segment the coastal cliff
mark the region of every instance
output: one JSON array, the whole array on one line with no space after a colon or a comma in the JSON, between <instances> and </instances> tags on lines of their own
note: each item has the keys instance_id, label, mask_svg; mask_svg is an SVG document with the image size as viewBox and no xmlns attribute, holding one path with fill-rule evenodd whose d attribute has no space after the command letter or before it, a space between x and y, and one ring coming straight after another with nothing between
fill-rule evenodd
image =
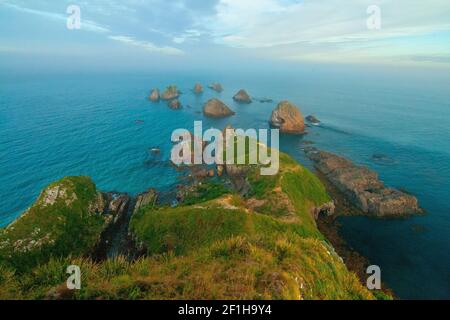
<instances>
[{"instance_id":1,"label":"coastal cliff","mask_svg":"<svg viewBox=\"0 0 450 320\"><path fill-rule=\"evenodd\" d=\"M210 178L188 186L189 190L176 207L169 207L157 201L156 191L152 190L131 200L122 194L100 193L89 178L79 177L66 178L47 187L33 206L13 224L0 232L0 298L45 299L260 299L375 299L374 294L362 286L356 276L347 269L342 260L317 228L315 218L318 213L332 210L331 200L319 179L286 154L281 154L280 172L274 176L260 176L258 166L247 166L245 179L249 187L245 195L241 195L230 182L231 176L225 173L221 178ZM95 251L99 244L110 245L112 241L104 241L105 234L114 233L113 225L127 226L124 236L131 236L135 251L141 254L131 257L102 258L96 262ZM81 290L69 291L64 287L67 265L79 265L83 273L83 284ZM31 240L30 234L37 235Z\"/></svg>"}]
</instances>

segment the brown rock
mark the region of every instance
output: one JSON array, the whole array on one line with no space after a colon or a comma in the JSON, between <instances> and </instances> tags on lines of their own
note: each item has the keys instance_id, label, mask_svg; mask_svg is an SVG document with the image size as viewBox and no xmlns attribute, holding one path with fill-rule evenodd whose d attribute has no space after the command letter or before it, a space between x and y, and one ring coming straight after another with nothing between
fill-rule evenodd
<instances>
[{"instance_id":1,"label":"brown rock","mask_svg":"<svg viewBox=\"0 0 450 320\"><path fill-rule=\"evenodd\" d=\"M220 177L223 175L224 167L223 165L217 165L217 175Z\"/></svg>"},{"instance_id":2,"label":"brown rock","mask_svg":"<svg viewBox=\"0 0 450 320\"><path fill-rule=\"evenodd\" d=\"M221 92L223 91L223 88L221 84L219 83L215 83L211 84L207 87L215 91L220 93Z\"/></svg>"},{"instance_id":3,"label":"brown rock","mask_svg":"<svg viewBox=\"0 0 450 320\"><path fill-rule=\"evenodd\" d=\"M149 100L153 102L156 102L160 100L160 96L159 91L158 89L153 89L149 97Z\"/></svg>"},{"instance_id":4,"label":"brown rock","mask_svg":"<svg viewBox=\"0 0 450 320\"><path fill-rule=\"evenodd\" d=\"M180 94L176 86L172 85L172 86L167 87L165 92L161 95L161 99L164 100L172 100L178 98Z\"/></svg>"},{"instance_id":5,"label":"brown rock","mask_svg":"<svg viewBox=\"0 0 450 320\"><path fill-rule=\"evenodd\" d=\"M134 213L138 212L141 209L147 206L155 204L158 198L158 195L155 189L151 189L146 192L138 195L136 199L136 204L134 209Z\"/></svg>"},{"instance_id":6,"label":"brown rock","mask_svg":"<svg viewBox=\"0 0 450 320\"><path fill-rule=\"evenodd\" d=\"M174 99L170 101L169 100L168 105L171 109L176 110L181 109L182 106L179 100L178 99Z\"/></svg>"},{"instance_id":7,"label":"brown rock","mask_svg":"<svg viewBox=\"0 0 450 320\"><path fill-rule=\"evenodd\" d=\"M289 133L298 134L304 133L305 127L304 120L302 115L299 109L294 105L287 101L282 101L272 113L271 117L270 122L273 127L279 128L281 132L285 133Z\"/></svg>"},{"instance_id":8,"label":"brown rock","mask_svg":"<svg viewBox=\"0 0 450 320\"><path fill-rule=\"evenodd\" d=\"M217 99L210 99L205 105L203 111L205 116L216 118L221 118L230 116L235 115L235 112L233 111L221 101Z\"/></svg>"},{"instance_id":9,"label":"brown rock","mask_svg":"<svg viewBox=\"0 0 450 320\"><path fill-rule=\"evenodd\" d=\"M394 216L414 214L422 212L415 197L395 189L386 188L383 182L379 180L377 173L364 166L357 166L349 160L331 153L318 150L315 148L312 147L304 149L310 159L315 162L315 167L322 173L323 173L330 183L336 187L349 201L364 213L376 216Z\"/></svg>"},{"instance_id":10,"label":"brown rock","mask_svg":"<svg viewBox=\"0 0 450 320\"><path fill-rule=\"evenodd\" d=\"M201 94L203 92L203 88L201 84L197 83L196 85L195 83L194 89L194 93L199 94Z\"/></svg>"},{"instance_id":11,"label":"brown rock","mask_svg":"<svg viewBox=\"0 0 450 320\"><path fill-rule=\"evenodd\" d=\"M241 89L233 98L236 102L240 103L244 103L248 104L252 102L251 98L245 90Z\"/></svg>"}]
</instances>

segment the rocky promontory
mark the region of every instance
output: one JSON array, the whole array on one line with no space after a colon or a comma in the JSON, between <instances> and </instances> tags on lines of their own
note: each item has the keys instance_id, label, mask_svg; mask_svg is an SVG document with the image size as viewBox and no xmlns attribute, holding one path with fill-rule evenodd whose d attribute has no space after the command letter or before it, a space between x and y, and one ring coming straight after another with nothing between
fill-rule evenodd
<instances>
[{"instance_id":1,"label":"rocky promontory","mask_svg":"<svg viewBox=\"0 0 450 320\"><path fill-rule=\"evenodd\" d=\"M298 107L287 101L280 102L275 110L273 110L270 120L270 124L275 128L279 128L281 132L286 133L299 134L304 133L305 125L303 117Z\"/></svg>"},{"instance_id":2,"label":"rocky promontory","mask_svg":"<svg viewBox=\"0 0 450 320\"><path fill-rule=\"evenodd\" d=\"M413 196L400 191L396 189L386 187L383 182L379 180L377 173L364 166L359 166L347 159L334 154L311 147L305 149L307 156L313 161L316 168L335 187L355 206L365 214L378 217L392 217L423 213L418 204L418 200Z\"/></svg>"},{"instance_id":3,"label":"rocky promontory","mask_svg":"<svg viewBox=\"0 0 450 320\"><path fill-rule=\"evenodd\" d=\"M205 116L211 117L214 118L221 118L230 116L235 115L235 112L233 111L226 105L221 101L217 99L210 99L205 105L203 111Z\"/></svg>"},{"instance_id":4,"label":"rocky promontory","mask_svg":"<svg viewBox=\"0 0 450 320\"><path fill-rule=\"evenodd\" d=\"M241 89L233 98L236 102L241 103L250 104L252 101L251 97L248 94L245 90Z\"/></svg>"}]
</instances>

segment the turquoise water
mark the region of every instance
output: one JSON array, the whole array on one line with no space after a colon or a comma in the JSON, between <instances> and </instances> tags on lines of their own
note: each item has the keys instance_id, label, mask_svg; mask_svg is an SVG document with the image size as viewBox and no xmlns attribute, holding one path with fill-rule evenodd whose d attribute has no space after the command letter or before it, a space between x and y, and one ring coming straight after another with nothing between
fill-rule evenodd
<instances>
[{"instance_id":1,"label":"turquoise water","mask_svg":"<svg viewBox=\"0 0 450 320\"><path fill-rule=\"evenodd\" d=\"M254 97L291 100L299 106L305 115L314 114L324 122L322 127L310 128L306 137L282 136L281 148L306 165L311 166L301 150L302 139L313 140L318 147L345 155L357 162L377 170L387 185L406 189L417 196L428 215L405 220L379 220L364 218L341 218L343 235L350 245L381 267L383 280L402 298L450 298L450 103L450 77L427 73L365 72L340 68L330 69L310 67L297 71L243 74L227 73L179 73L122 75L114 74L52 75L0 75L0 226L7 225L29 206L48 183L68 175L90 175L102 190L127 192L135 194L151 187L167 190L177 183L177 173L168 162L171 146L170 137L173 129L184 128L192 130L194 120L203 120L204 128L213 127L222 128L228 123L241 128L268 128L268 119L275 103L254 103L250 105L236 105L231 98L238 89L245 87ZM152 87L163 88L174 82L184 93L181 100L186 107L180 111L169 110L164 103L152 104L145 99ZM202 104L211 97L220 97L238 113L235 117L224 120L205 119L200 113ZM191 89L197 80L205 85L214 81L222 82L226 90L220 94L207 90L200 98L191 93ZM155 159L147 150L155 146L161 147L163 153ZM375 161L372 154L384 154L385 158Z\"/></svg>"}]
</instances>

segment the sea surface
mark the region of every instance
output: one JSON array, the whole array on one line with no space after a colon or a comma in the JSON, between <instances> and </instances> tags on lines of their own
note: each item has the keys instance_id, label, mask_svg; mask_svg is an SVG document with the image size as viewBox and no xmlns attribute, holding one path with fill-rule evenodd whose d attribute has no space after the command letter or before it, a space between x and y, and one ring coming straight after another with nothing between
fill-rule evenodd
<instances>
[{"instance_id":1,"label":"sea surface","mask_svg":"<svg viewBox=\"0 0 450 320\"><path fill-rule=\"evenodd\" d=\"M268 120L276 102L287 99L299 106L304 115L314 114L323 122L322 126L309 128L306 136L281 136L281 148L306 166L311 167L302 150L304 140L313 141L317 147L341 154L378 172L387 185L404 189L418 197L427 214L409 219L381 220L359 217L341 218L342 234L349 244L381 268L383 281L391 287L400 298L450 298L450 78L441 72L413 72L406 70L364 70L341 68L322 68L311 66L296 70L239 72L178 72L126 74L103 73L27 75L0 74L0 226L6 226L30 206L48 183L69 175L90 175L101 190L138 193L152 187L167 191L178 182L178 174L169 163L172 131L178 128L193 130L194 120L202 120L204 128L224 128L229 122L236 128L268 128ZM175 83L183 93L181 100L184 107L181 111L170 110L165 103L151 103L146 99L152 87L164 88ZM205 119L201 113L203 104L211 97L219 97L237 112L237 116L223 120ZM231 98L241 88L245 88L255 98L273 98L274 103L255 102L249 105L237 105ZM207 89L206 85L215 81L221 82L226 90L219 94ZM204 94L198 97L191 92L196 81L206 86ZM154 156L148 150L158 146L162 151L160 156Z\"/></svg>"}]
</instances>

